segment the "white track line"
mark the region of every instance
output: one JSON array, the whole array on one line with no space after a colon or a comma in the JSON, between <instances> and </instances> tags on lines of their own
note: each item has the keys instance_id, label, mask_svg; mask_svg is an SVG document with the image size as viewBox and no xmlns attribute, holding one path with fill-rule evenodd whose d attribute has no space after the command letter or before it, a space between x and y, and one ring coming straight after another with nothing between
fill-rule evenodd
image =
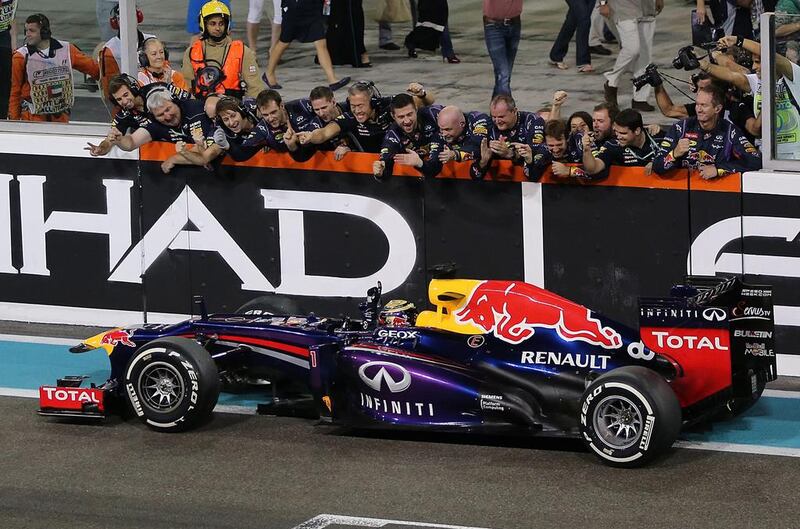
<instances>
[{"instance_id":1,"label":"white track line","mask_svg":"<svg viewBox=\"0 0 800 529\"><path fill-rule=\"evenodd\" d=\"M321 514L313 518L296 526L291 529L322 529L332 525L340 525L354 527L365 527L380 528L388 525L417 527L423 529L489 529L477 527L418 522L384 519L325 514Z\"/></svg>"},{"instance_id":2,"label":"white track line","mask_svg":"<svg viewBox=\"0 0 800 529\"><path fill-rule=\"evenodd\" d=\"M676 447L681 448L702 450L728 452L768 455L794 457L800 457L800 448L792 448L729 443L707 442L700 442L680 440L673 445Z\"/></svg>"},{"instance_id":3,"label":"white track line","mask_svg":"<svg viewBox=\"0 0 800 529\"><path fill-rule=\"evenodd\" d=\"M60 345L76 345L81 343L82 339L34 336L7 334L0 334L0 341L25 342L41 344Z\"/></svg>"}]
</instances>

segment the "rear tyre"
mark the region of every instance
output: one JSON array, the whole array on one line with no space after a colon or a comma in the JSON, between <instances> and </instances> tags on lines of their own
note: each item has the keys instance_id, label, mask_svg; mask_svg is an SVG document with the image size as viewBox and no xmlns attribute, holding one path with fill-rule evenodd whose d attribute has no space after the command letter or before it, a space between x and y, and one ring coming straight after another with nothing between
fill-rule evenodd
<instances>
[{"instance_id":1,"label":"rear tyre","mask_svg":"<svg viewBox=\"0 0 800 529\"><path fill-rule=\"evenodd\" d=\"M124 383L127 399L132 410L141 420L154 429L166 432L186 431L209 419L220 393L220 381L216 365L206 350L193 340L177 337L170 337L149 342L134 353L125 370Z\"/></svg>"},{"instance_id":2,"label":"rear tyre","mask_svg":"<svg viewBox=\"0 0 800 529\"><path fill-rule=\"evenodd\" d=\"M625 366L609 372L597 378L586 390L582 399L580 422L581 433L588 448L606 464L618 467L635 467L643 465L668 449L676 439L681 427L681 408L675 393L662 376L645 367L637 366Z\"/></svg>"}]
</instances>

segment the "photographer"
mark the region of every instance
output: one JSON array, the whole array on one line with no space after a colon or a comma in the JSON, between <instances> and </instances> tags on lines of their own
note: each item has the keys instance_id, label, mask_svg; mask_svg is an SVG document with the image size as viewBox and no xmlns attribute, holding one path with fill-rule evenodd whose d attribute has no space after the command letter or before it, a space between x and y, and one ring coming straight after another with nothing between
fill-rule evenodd
<instances>
[{"instance_id":1,"label":"photographer","mask_svg":"<svg viewBox=\"0 0 800 529\"><path fill-rule=\"evenodd\" d=\"M705 68L719 77L716 82L707 71L692 74L690 90L695 94L700 88L709 87L714 85L725 91L725 98L723 103L724 117L731 120L735 125L743 131L751 142L760 135L760 118L756 118L753 111L753 103L750 97L743 97L734 90L726 90L721 84L729 78L728 73L734 73L720 65L710 65L714 68ZM663 85L663 79L655 64L651 64L647 67L644 75L633 80L634 84L646 83L653 86L657 104L663 115L670 118L681 119L696 116L695 103L691 103L680 105L673 102ZM679 69L687 69L700 68L708 63L697 59L690 46L681 50L678 57L674 58L673 65ZM742 87L743 83L737 83L734 88ZM750 91L745 88L744 92Z\"/></svg>"},{"instance_id":2,"label":"photographer","mask_svg":"<svg viewBox=\"0 0 800 529\"><path fill-rule=\"evenodd\" d=\"M696 117L688 118L674 124L660 145L660 150L653 163L653 170L660 175L672 169L683 167L696 169L700 171L704 179L712 179L736 172L756 170L761 169L761 155L734 124L722 117L724 94L717 86L699 88L696 103Z\"/></svg>"}]
</instances>

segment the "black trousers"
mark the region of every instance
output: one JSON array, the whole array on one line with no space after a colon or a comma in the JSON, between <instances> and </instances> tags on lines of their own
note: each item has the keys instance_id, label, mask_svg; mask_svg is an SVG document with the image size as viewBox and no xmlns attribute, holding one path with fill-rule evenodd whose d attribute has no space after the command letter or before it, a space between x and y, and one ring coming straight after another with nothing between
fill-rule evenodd
<instances>
[{"instance_id":1,"label":"black trousers","mask_svg":"<svg viewBox=\"0 0 800 529\"><path fill-rule=\"evenodd\" d=\"M364 28L365 24L362 0L332 0L331 7L331 13L328 20L327 43L333 65L340 65L349 64L356 67L361 66L361 55L366 52L364 41Z\"/></svg>"}]
</instances>

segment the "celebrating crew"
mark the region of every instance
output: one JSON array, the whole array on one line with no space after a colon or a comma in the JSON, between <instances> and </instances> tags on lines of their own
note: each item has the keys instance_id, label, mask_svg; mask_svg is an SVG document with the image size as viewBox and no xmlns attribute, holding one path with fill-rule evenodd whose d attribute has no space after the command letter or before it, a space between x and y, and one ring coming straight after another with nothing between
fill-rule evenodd
<instances>
[{"instance_id":1,"label":"celebrating crew","mask_svg":"<svg viewBox=\"0 0 800 529\"><path fill-rule=\"evenodd\" d=\"M711 179L735 172L761 169L761 154L733 123L721 116L723 108L724 94L714 85L698 89L696 104L696 116L675 123L661 143L660 150L654 161L653 170L658 174L663 174L670 169L683 167L699 169L704 179Z\"/></svg>"}]
</instances>

